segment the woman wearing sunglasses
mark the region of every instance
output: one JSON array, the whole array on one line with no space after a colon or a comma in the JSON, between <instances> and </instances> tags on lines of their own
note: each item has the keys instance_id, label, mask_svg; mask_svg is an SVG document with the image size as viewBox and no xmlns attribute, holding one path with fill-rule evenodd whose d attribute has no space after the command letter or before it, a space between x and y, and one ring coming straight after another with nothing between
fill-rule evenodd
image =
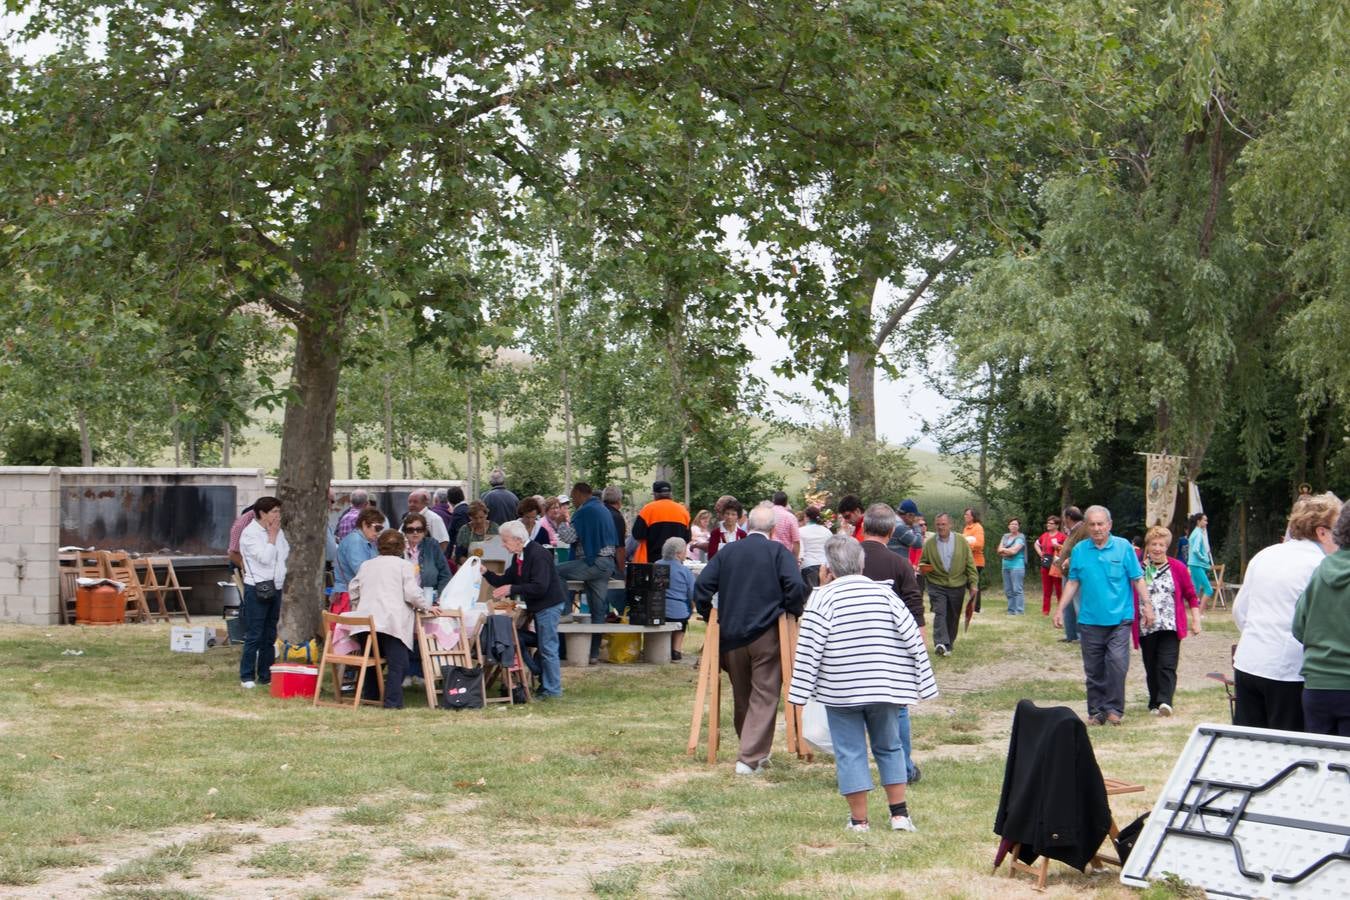
<instances>
[{"instance_id":1,"label":"woman wearing sunglasses","mask_svg":"<svg viewBox=\"0 0 1350 900\"><path fill-rule=\"evenodd\" d=\"M402 530L407 542L405 556L413 565L428 604L434 604L440 593L449 582L451 576L445 556L435 541L428 539L428 529L425 514L418 512L408 512L402 520Z\"/></svg>"}]
</instances>

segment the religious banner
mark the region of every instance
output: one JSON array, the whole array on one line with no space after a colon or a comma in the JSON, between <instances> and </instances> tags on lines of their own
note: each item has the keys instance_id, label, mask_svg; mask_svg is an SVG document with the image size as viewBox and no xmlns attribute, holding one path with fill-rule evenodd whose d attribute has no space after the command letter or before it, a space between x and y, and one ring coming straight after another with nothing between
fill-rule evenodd
<instances>
[{"instance_id":1,"label":"religious banner","mask_svg":"<svg viewBox=\"0 0 1350 900\"><path fill-rule=\"evenodd\" d=\"M1176 501L1180 463L1179 457L1162 454L1143 454L1146 459L1146 524L1150 526L1157 524L1167 525L1171 523Z\"/></svg>"}]
</instances>

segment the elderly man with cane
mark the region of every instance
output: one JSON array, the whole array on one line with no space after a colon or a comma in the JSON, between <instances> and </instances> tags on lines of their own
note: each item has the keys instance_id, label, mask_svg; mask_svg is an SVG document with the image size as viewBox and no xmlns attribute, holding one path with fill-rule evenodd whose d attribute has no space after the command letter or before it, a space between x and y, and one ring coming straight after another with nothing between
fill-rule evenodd
<instances>
[{"instance_id":1,"label":"elderly man with cane","mask_svg":"<svg viewBox=\"0 0 1350 900\"><path fill-rule=\"evenodd\" d=\"M754 775L762 771L769 758L773 740L783 676L778 620L785 612L799 617L803 609L806 590L795 558L790 550L769 537L775 525L775 512L771 505L761 505L750 512L748 537L724 546L698 577L694 601L700 617L708 619L716 593L720 633L720 664L731 680L734 709L734 723L739 742L736 775Z\"/></svg>"}]
</instances>

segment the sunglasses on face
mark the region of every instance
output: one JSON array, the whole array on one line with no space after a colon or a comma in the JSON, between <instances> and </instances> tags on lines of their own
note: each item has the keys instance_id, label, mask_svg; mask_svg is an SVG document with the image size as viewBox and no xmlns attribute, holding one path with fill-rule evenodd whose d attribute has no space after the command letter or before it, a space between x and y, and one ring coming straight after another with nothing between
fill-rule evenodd
<instances>
[{"instance_id":1,"label":"sunglasses on face","mask_svg":"<svg viewBox=\"0 0 1350 900\"><path fill-rule=\"evenodd\" d=\"M406 527L403 529L405 533L411 534L412 533L425 533L426 529L422 527Z\"/></svg>"}]
</instances>

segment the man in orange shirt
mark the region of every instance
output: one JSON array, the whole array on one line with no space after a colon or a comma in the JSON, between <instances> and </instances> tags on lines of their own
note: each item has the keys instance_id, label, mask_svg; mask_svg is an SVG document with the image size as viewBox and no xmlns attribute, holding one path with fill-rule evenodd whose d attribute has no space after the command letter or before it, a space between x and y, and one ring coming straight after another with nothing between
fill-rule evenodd
<instances>
[{"instance_id":1,"label":"man in orange shirt","mask_svg":"<svg viewBox=\"0 0 1350 900\"><path fill-rule=\"evenodd\" d=\"M648 563L661 559L661 552L665 542L671 537L679 537L688 542L691 538L690 524L691 518L687 509L672 498L672 488L669 482L663 480L653 483L653 500L641 509L632 526L632 537L638 542L632 562L637 563Z\"/></svg>"}]
</instances>

